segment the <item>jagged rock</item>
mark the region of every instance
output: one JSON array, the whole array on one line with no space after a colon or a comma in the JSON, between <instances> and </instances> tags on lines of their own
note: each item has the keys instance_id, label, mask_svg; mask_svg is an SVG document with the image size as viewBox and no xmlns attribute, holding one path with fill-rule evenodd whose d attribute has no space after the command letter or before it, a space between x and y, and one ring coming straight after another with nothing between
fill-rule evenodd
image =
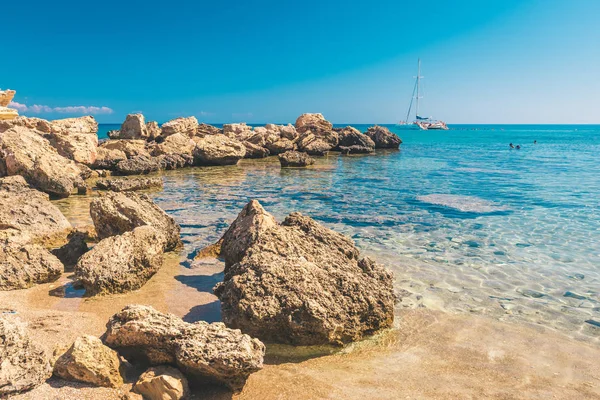
<instances>
[{"instance_id":1,"label":"jagged rock","mask_svg":"<svg viewBox=\"0 0 600 400\"><path fill-rule=\"evenodd\" d=\"M0 245L0 291L7 290L25 289L36 284L51 282L57 280L61 275L64 269L63 264L53 255L41 246L32 244L22 245L11 243Z\"/></svg>"},{"instance_id":2,"label":"jagged rock","mask_svg":"<svg viewBox=\"0 0 600 400\"><path fill-rule=\"evenodd\" d=\"M192 166L194 163L194 159L193 155L187 154L166 154L158 157L160 165L160 169L169 170Z\"/></svg>"},{"instance_id":3,"label":"jagged rock","mask_svg":"<svg viewBox=\"0 0 600 400\"><path fill-rule=\"evenodd\" d=\"M402 141L395 133L390 132L388 128L375 125L377 126L370 127L365 134L371 138L375 144L375 148L399 148Z\"/></svg>"},{"instance_id":4,"label":"jagged rock","mask_svg":"<svg viewBox=\"0 0 600 400\"><path fill-rule=\"evenodd\" d=\"M196 136L203 137L207 135L213 135L222 134L223 130L211 125L203 123L200 123L197 128Z\"/></svg>"},{"instance_id":5,"label":"jagged rock","mask_svg":"<svg viewBox=\"0 0 600 400\"><path fill-rule=\"evenodd\" d=\"M229 329L222 323L209 323L202 321L190 324L173 315L160 313L151 307L131 304L112 317L107 324L107 330L103 336L104 342L131 361L142 361L154 365L168 364L178 367L187 377L195 382L214 382L223 384L237 392L243 387L248 376L262 368L265 346L258 340L236 330Z\"/></svg>"},{"instance_id":6,"label":"jagged rock","mask_svg":"<svg viewBox=\"0 0 600 400\"><path fill-rule=\"evenodd\" d=\"M75 230L69 234L67 243L61 247L51 250L51 253L58 258L65 267L65 270L71 270L73 266L74 266L82 255L86 253L89 249L86 242L88 236L87 232Z\"/></svg>"},{"instance_id":7,"label":"jagged rock","mask_svg":"<svg viewBox=\"0 0 600 400\"><path fill-rule=\"evenodd\" d=\"M13 90L6 90L4 91L0 90L0 121L5 120L12 120L17 117L18 117L18 113L16 109L10 108L5 107L10 104L16 92Z\"/></svg>"},{"instance_id":8,"label":"jagged rock","mask_svg":"<svg viewBox=\"0 0 600 400\"><path fill-rule=\"evenodd\" d=\"M308 154L300 152L294 151L288 151L279 155L279 160L282 167L303 167L314 164L314 159L309 156Z\"/></svg>"},{"instance_id":9,"label":"jagged rock","mask_svg":"<svg viewBox=\"0 0 600 400\"><path fill-rule=\"evenodd\" d=\"M88 115L87 117L73 118L52 121L51 126L52 130L49 139L52 146L57 149L58 153L64 157L85 165L92 165L95 161L97 157L98 138L97 135L98 125L95 119Z\"/></svg>"},{"instance_id":10,"label":"jagged rock","mask_svg":"<svg viewBox=\"0 0 600 400\"><path fill-rule=\"evenodd\" d=\"M174 133L174 134L167 136L162 143L156 145L151 155L156 156L170 154L186 154L191 156L196 144L190 137L185 134L179 133Z\"/></svg>"},{"instance_id":11,"label":"jagged rock","mask_svg":"<svg viewBox=\"0 0 600 400\"><path fill-rule=\"evenodd\" d=\"M124 140L120 139L112 140L113 139L105 141L98 147L110 150L118 150L122 151L126 154L127 158L132 158L140 156L150 156L150 152L146 149L147 142L143 140Z\"/></svg>"},{"instance_id":12,"label":"jagged rock","mask_svg":"<svg viewBox=\"0 0 600 400\"><path fill-rule=\"evenodd\" d=\"M148 134L148 139L154 139L160 136L161 134L161 129L156 121L151 121L147 123L146 122L146 127Z\"/></svg>"},{"instance_id":13,"label":"jagged rock","mask_svg":"<svg viewBox=\"0 0 600 400\"><path fill-rule=\"evenodd\" d=\"M0 134L0 157L3 161L7 175L21 175L29 183L37 189L58 197L67 197L78 187L85 186L82 179L80 170L74 162L58 154L48 141L33 131L23 127L14 127Z\"/></svg>"},{"instance_id":14,"label":"jagged rock","mask_svg":"<svg viewBox=\"0 0 600 400\"><path fill-rule=\"evenodd\" d=\"M71 381L78 381L87 383L97 386L118 388L124 383L120 371L121 363L117 352L104 345L100 339L93 336L85 335L77 338L69 349L61 356L56 361L54 365L54 374L59 377Z\"/></svg>"},{"instance_id":15,"label":"jagged rock","mask_svg":"<svg viewBox=\"0 0 600 400\"><path fill-rule=\"evenodd\" d=\"M4 314L0 314L0 398L18 393L30 390L42 384L50 377L52 372L48 357L42 349L32 342L28 335L24 324L15 316L11 316Z\"/></svg>"},{"instance_id":16,"label":"jagged rock","mask_svg":"<svg viewBox=\"0 0 600 400\"><path fill-rule=\"evenodd\" d=\"M133 191L146 189L163 186L163 180L159 177L155 177L153 178L133 178L121 179L117 178L111 179L103 179L96 181L96 188L102 190L108 190L117 192L128 191Z\"/></svg>"},{"instance_id":17,"label":"jagged rock","mask_svg":"<svg viewBox=\"0 0 600 400\"><path fill-rule=\"evenodd\" d=\"M122 293L139 289L161 268L163 260L163 251L165 244L165 235L161 234L153 226L141 226L117 236L112 236L102 240L80 258L75 268L76 276L85 288L87 295Z\"/></svg>"},{"instance_id":18,"label":"jagged rock","mask_svg":"<svg viewBox=\"0 0 600 400\"><path fill-rule=\"evenodd\" d=\"M43 119L32 117L19 116L14 119L10 120L0 120L0 133L5 131L16 126L19 126L34 130L40 134L49 134L51 131L51 123L48 121Z\"/></svg>"},{"instance_id":19,"label":"jagged rock","mask_svg":"<svg viewBox=\"0 0 600 400\"><path fill-rule=\"evenodd\" d=\"M223 124L223 134L228 137L240 141L244 141L248 139L248 137L252 135L252 127L247 125L244 123L237 123L233 124Z\"/></svg>"},{"instance_id":20,"label":"jagged rock","mask_svg":"<svg viewBox=\"0 0 600 400\"><path fill-rule=\"evenodd\" d=\"M182 118L182 117L171 120L165 123L161 126L162 136L169 136L174 134L179 133L185 136L191 137L195 136L198 126L198 122L195 117L191 116L191 117Z\"/></svg>"},{"instance_id":21,"label":"jagged rock","mask_svg":"<svg viewBox=\"0 0 600 400\"><path fill-rule=\"evenodd\" d=\"M265 148L247 141L243 142L244 147L245 145L246 151L245 158L263 158L268 157L270 153L268 149Z\"/></svg>"},{"instance_id":22,"label":"jagged rock","mask_svg":"<svg viewBox=\"0 0 600 400\"><path fill-rule=\"evenodd\" d=\"M297 143L298 150L309 154L310 155L324 155L334 148L338 145L338 134L334 131L321 131L315 132L308 130L301 134L298 139Z\"/></svg>"},{"instance_id":23,"label":"jagged rock","mask_svg":"<svg viewBox=\"0 0 600 400\"><path fill-rule=\"evenodd\" d=\"M144 116L141 114L129 114L121 126L118 136L119 139L147 139L149 136L148 129L146 125Z\"/></svg>"},{"instance_id":24,"label":"jagged rock","mask_svg":"<svg viewBox=\"0 0 600 400\"><path fill-rule=\"evenodd\" d=\"M0 107L4 107L8 106L14 97L17 91L13 90L0 90Z\"/></svg>"},{"instance_id":25,"label":"jagged rock","mask_svg":"<svg viewBox=\"0 0 600 400\"><path fill-rule=\"evenodd\" d=\"M292 141L298 138L299 134L294 126L290 124L286 125L267 124L265 127L267 131L277 133L281 138L290 140Z\"/></svg>"},{"instance_id":26,"label":"jagged rock","mask_svg":"<svg viewBox=\"0 0 600 400\"><path fill-rule=\"evenodd\" d=\"M136 156L136 157L118 162L114 169L118 173L122 175L135 175L148 174L152 172L155 172L160 170L162 166L161 161L162 159L158 157L144 156Z\"/></svg>"},{"instance_id":27,"label":"jagged rock","mask_svg":"<svg viewBox=\"0 0 600 400\"><path fill-rule=\"evenodd\" d=\"M308 131L315 133L323 131L331 131L333 128L333 124L326 120L322 114L318 113L306 113L298 117L295 123L295 127L298 133L302 134Z\"/></svg>"},{"instance_id":28,"label":"jagged rock","mask_svg":"<svg viewBox=\"0 0 600 400\"><path fill-rule=\"evenodd\" d=\"M178 400L187 398L189 394L188 382L184 375L178 370L172 367L163 365L163 366L152 367L142 374L136 383L133 389L136 393L143 395L145 399L152 400Z\"/></svg>"},{"instance_id":29,"label":"jagged rock","mask_svg":"<svg viewBox=\"0 0 600 400\"><path fill-rule=\"evenodd\" d=\"M370 153L374 152L375 144L369 136L363 134L355 128L350 126L334 130L339 134L338 150L345 154L364 153Z\"/></svg>"},{"instance_id":30,"label":"jagged rock","mask_svg":"<svg viewBox=\"0 0 600 400\"><path fill-rule=\"evenodd\" d=\"M150 225L157 229L164 238L165 250L173 250L181 244L179 235L180 231L179 225L146 195L129 192L109 192L93 200L90 204L90 214L94 223L97 234L100 239L128 232L139 226Z\"/></svg>"},{"instance_id":31,"label":"jagged rock","mask_svg":"<svg viewBox=\"0 0 600 400\"><path fill-rule=\"evenodd\" d=\"M198 139L193 152L195 163L198 165L234 165L246 155L246 147L239 141L228 137L224 135L209 135Z\"/></svg>"},{"instance_id":32,"label":"jagged rock","mask_svg":"<svg viewBox=\"0 0 600 400\"><path fill-rule=\"evenodd\" d=\"M96 169L105 169L110 170L114 169L119 162L127 159L127 155L124 151L116 149L110 149L102 147L97 148L97 156L95 161L92 167Z\"/></svg>"},{"instance_id":33,"label":"jagged rock","mask_svg":"<svg viewBox=\"0 0 600 400\"><path fill-rule=\"evenodd\" d=\"M222 238L221 255L226 263L224 281L216 286L214 291L221 301L222 319L229 327L241 329L251 335L266 341L301 345L340 344L360 339L392 324L395 298L393 291L393 274L368 258L359 259L359 251L350 239L322 226L310 218L293 212L279 226L257 201L250 201Z\"/></svg>"},{"instance_id":34,"label":"jagged rock","mask_svg":"<svg viewBox=\"0 0 600 400\"><path fill-rule=\"evenodd\" d=\"M295 143L291 140L284 138L278 138L271 135L267 140L265 146L269 151L271 155L277 155L285 152L294 150L296 147Z\"/></svg>"},{"instance_id":35,"label":"jagged rock","mask_svg":"<svg viewBox=\"0 0 600 400\"><path fill-rule=\"evenodd\" d=\"M48 195L31 188L21 176L0 177L0 243L4 241L23 244L32 242L47 245L65 240L72 227L66 218L55 205L50 202Z\"/></svg>"}]
</instances>

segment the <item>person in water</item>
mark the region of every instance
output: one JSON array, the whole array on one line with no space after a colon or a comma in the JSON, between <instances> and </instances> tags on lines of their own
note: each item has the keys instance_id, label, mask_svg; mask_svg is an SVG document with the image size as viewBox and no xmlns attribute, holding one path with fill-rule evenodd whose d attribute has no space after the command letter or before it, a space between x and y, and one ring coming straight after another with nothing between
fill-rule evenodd
<instances>
[{"instance_id":1,"label":"person in water","mask_svg":"<svg viewBox=\"0 0 600 400\"><path fill-rule=\"evenodd\" d=\"M522 147L519 145L517 145L516 148L518 150Z\"/></svg>"},{"instance_id":2,"label":"person in water","mask_svg":"<svg viewBox=\"0 0 600 400\"><path fill-rule=\"evenodd\" d=\"M537 144L537 140L534 140L533 144Z\"/></svg>"},{"instance_id":3,"label":"person in water","mask_svg":"<svg viewBox=\"0 0 600 400\"><path fill-rule=\"evenodd\" d=\"M514 145L511 143L510 142L509 147L512 149L514 149Z\"/></svg>"}]
</instances>

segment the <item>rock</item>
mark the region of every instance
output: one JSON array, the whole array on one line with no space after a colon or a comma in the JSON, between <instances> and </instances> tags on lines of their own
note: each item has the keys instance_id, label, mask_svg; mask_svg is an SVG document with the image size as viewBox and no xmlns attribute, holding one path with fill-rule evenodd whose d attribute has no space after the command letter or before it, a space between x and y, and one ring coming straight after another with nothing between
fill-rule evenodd
<instances>
[{"instance_id":1,"label":"rock","mask_svg":"<svg viewBox=\"0 0 600 400\"><path fill-rule=\"evenodd\" d=\"M279 155L279 160L282 167L305 167L314 164L314 159L309 156L308 154L300 152L294 151L288 151Z\"/></svg>"},{"instance_id":2,"label":"rock","mask_svg":"<svg viewBox=\"0 0 600 400\"><path fill-rule=\"evenodd\" d=\"M210 135L202 138L199 138L193 152L195 163L198 165L234 165L246 155L246 148L240 141L229 138L224 135Z\"/></svg>"},{"instance_id":3,"label":"rock","mask_svg":"<svg viewBox=\"0 0 600 400\"><path fill-rule=\"evenodd\" d=\"M12 120L17 117L18 117L18 113L16 109L10 108L5 107L9 105L13 98L16 93L14 90L9 90L1 91L0 89L0 121L5 120Z\"/></svg>"},{"instance_id":4,"label":"rock","mask_svg":"<svg viewBox=\"0 0 600 400\"><path fill-rule=\"evenodd\" d=\"M246 149L246 153L245 158L255 159L258 158L263 158L268 157L270 153L268 149L265 148L247 141L246 141L242 143L244 145Z\"/></svg>"},{"instance_id":5,"label":"rock","mask_svg":"<svg viewBox=\"0 0 600 400\"><path fill-rule=\"evenodd\" d=\"M151 225L164 237L165 251L173 250L181 244L179 235L180 231L179 225L146 195L127 191L125 192L110 192L93 200L90 204L90 214L94 223L97 234L100 239L122 234L142 225Z\"/></svg>"},{"instance_id":6,"label":"rock","mask_svg":"<svg viewBox=\"0 0 600 400\"><path fill-rule=\"evenodd\" d=\"M156 121L151 121L147 123L146 122L146 127L148 134L148 139L154 139L160 136L161 134L161 129Z\"/></svg>"},{"instance_id":7,"label":"rock","mask_svg":"<svg viewBox=\"0 0 600 400\"><path fill-rule=\"evenodd\" d=\"M105 169L110 170L114 169L119 162L127 159L127 155L124 151L116 149L108 149L100 146L97 150L97 156L95 161L92 167L95 169Z\"/></svg>"},{"instance_id":8,"label":"rock","mask_svg":"<svg viewBox=\"0 0 600 400\"><path fill-rule=\"evenodd\" d=\"M176 133L166 137L162 143L156 145L151 155L156 156L170 154L185 154L191 156L196 145L194 141L188 136L181 133Z\"/></svg>"},{"instance_id":9,"label":"rock","mask_svg":"<svg viewBox=\"0 0 600 400\"><path fill-rule=\"evenodd\" d=\"M359 251L350 239L322 226L310 218L293 212L279 226L257 201L250 201L222 238L221 255L226 263L224 280L213 289L221 302L222 318L227 326L239 329L264 341L303 345L338 344L354 341L392 325L395 298L392 273L368 258L359 259Z\"/></svg>"},{"instance_id":10,"label":"rock","mask_svg":"<svg viewBox=\"0 0 600 400\"><path fill-rule=\"evenodd\" d=\"M118 162L115 168L116 172L122 175L138 175L147 174L158 171L162 168L163 164L161 163L162 159L157 157L145 156L136 156L136 157Z\"/></svg>"},{"instance_id":11,"label":"rock","mask_svg":"<svg viewBox=\"0 0 600 400\"><path fill-rule=\"evenodd\" d=\"M284 139L293 140L297 139L299 135L296 129L293 125L290 124L286 125L281 125L267 124L266 126L267 130L278 130L279 132L280 137Z\"/></svg>"},{"instance_id":12,"label":"rock","mask_svg":"<svg viewBox=\"0 0 600 400\"><path fill-rule=\"evenodd\" d=\"M4 107L8 106L14 97L17 91L13 90L7 90L1 91L0 89L0 107Z\"/></svg>"},{"instance_id":13,"label":"rock","mask_svg":"<svg viewBox=\"0 0 600 400\"><path fill-rule=\"evenodd\" d=\"M19 126L34 130L41 135L50 133L52 128L51 127L51 123L48 121L43 119L32 117L19 116L14 119L10 120L0 120L0 133L5 131L16 126Z\"/></svg>"},{"instance_id":14,"label":"rock","mask_svg":"<svg viewBox=\"0 0 600 400\"><path fill-rule=\"evenodd\" d=\"M28 183L40 190L58 197L68 197L76 188L84 185L80 170L74 162L58 154L48 141L29 129L22 127L14 127L0 134L0 159L3 159L7 175L22 175Z\"/></svg>"},{"instance_id":15,"label":"rock","mask_svg":"<svg viewBox=\"0 0 600 400\"><path fill-rule=\"evenodd\" d=\"M243 387L248 376L262 368L265 346L258 340L236 330L229 329L222 323L209 323L202 321L190 324L173 315L160 313L151 307L138 305L129 305L109 319L103 339L106 345L115 349L129 360L146 362L152 365L170 364L177 367L193 382L214 382L223 384L237 392Z\"/></svg>"},{"instance_id":16,"label":"rock","mask_svg":"<svg viewBox=\"0 0 600 400\"><path fill-rule=\"evenodd\" d=\"M295 125L297 132L301 134L310 131L315 132L313 133L324 131L331 131L333 128L333 124L326 120L322 114L318 113L306 113L297 118Z\"/></svg>"},{"instance_id":17,"label":"rock","mask_svg":"<svg viewBox=\"0 0 600 400\"><path fill-rule=\"evenodd\" d=\"M223 124L223 134L228 137L235 140L242 141L247 140L248 137L252 135L252 127L247 125L244 123L237 123L233 124Z\"/></svg>"},{"instance_id":18,"label":"rock","mask_svg":"<svg viewBox=\"0 0 600 400\"><path fill-rule=\"evenodd\" d=\"M160 165L160 169L169 170L175 169L192 166L194 163L194 159L193 155L187 154L168 154L157 157Z\"/></svg>"},{"instance_id":19,"label":"rock","mask_svg":"<svg viewBox=\"0 0 600 400\"><path fill-rule=\"evenodd\" d=\"M4 178L0 178L0 242L5 241L22 244L33 243L48 245L64 241L71 230L72 226L58 208L49 201L49 196L30 187L22 177L17 175Z\"/></svg>"},{"instance_id":20,"label":"rock","mask_svg":"<svg viewBox=\"0 0 600 400\"><path fill-rule=\"evenodd\" d=\"M89 249L86 242L88 236L87 232L75 230L68 235L68 242L64 245L51 251L52 254L58 258L65 267L65 271L69 267L75 266L81 256L86 253Z\"/></svg>"},{"instance_id":21,"label":"rock","mask_svg":"<svg viewBox=\"0 0 600 400\"><path fill-rule=\"evenodd\" d=\"M390 132L388 128L375 125L377 126L370 127L365 134L371 138L375 144L375 148L399 148L402 141L395 133Z\"/></svg>"},{"instance_id":22,"label":"rock","mask_svg":"<svg viewBox=\"0 0 600 400\"><path fill-rule=\"evenodd\" d=\"M296 147L295 143L291 140L284 138L277 137L273 136L269 136L267 140L265 146L269 151L273 155L277 155L285 152L294 150Z\"/></svg>"},{"instance_id":23,"label":"rock","mask_svg":"<svg viewBox=\"0 0 600 400\"><path fill-rule=\"evenodd\" d=\"M145 139L149 138L148 129L146 125L144 116L141 114L128 114L120 129L118 136L119 139Z\"/></svg>"},{"instance_id":24,"label":"rock","mask_svg":"<svg viewBox=\"0 0 600 400\"><path fill-rule=\"evenodd\" d=\"M338 137L336 132L332 131L322 131L315 133L311 131L306 131L299 136L297 143L298 150L309 154L310 155L324 155L334 148L338 145Z\"/></svg>"},{"instance_id":25,"label":"rock","mask_svg":"<svg viewBox=\"0 0 600 400\"><path fill-rule=\"evenodd\" d=\"M86 165L93 165L97 157L98 138L97 135L98 125L95 119L90 116L86 117L72 118L52 121L51 126L52 129L49 140L51 145L56 148L59 154L76 162Z\"/></svg>"},{"instance_id":26,"label":"rock","mask_svg":"<svg viewBox=\"0 0 600 400\"><path fill-rule=\"evenodd\" d=\"M163 186L162 178L158 177L152 178L136 178L120 179L116 178L110 179L103 179L96 181L96 188L100 190L108 190L117 192L128 191L133 191L146 189Z\"/></svg>"},{"instance_id":27,"label":"rock","mask_svg":"<svg viewBox=\"0 0 600 400\"><path fill-rule=\"evenodd\" d=\"M223 130L211 125L203 123L200 123L197 128L196 136L203 137L207 135L213 135L222 134Z\"/></svg>"},{"instance_id":28,"label":"rock","mask_svg":"<svg viewBox=\"0 0 600 400\"><path fill-rule=\"evenodd\" d=\"M114 140L110 139L100 144L100 148L111 150L119 150L125 153L127 158L132 158L140 156L150 156L150 152L146 148L147 142L143 140L122 140L120 139Z\"/></svg>"},{"instance_id":29,"label":"rock","mask_svg":"<svg viewBox=\"0 0 600 400\"><path fill-rule=\"evenodd\" d=\"M374 152L375 144L369 136L363 134L355 128L349 126L344 128L338 129L336 131L339 137L338 148L343 154L360 153L370 153Z\"/></svg>"},{"instance_id":30,"label":"rock","mask_svg":"<svg viewBox=\"0 0 600 400\"><path fill-rule=\"evenodd\" d=\"M160 269L163 261L163 250L165 245L164 236L151 226L141 226L117 236L112 236L102 240L80 258L75 268L76 275L86 290L87 295L122 293L139 289Z\"/></svg>"},{"instance_id":31,"label":"rock","mask_svg":"<svg viewBox=\"0 0 600 400\"><path fill-rule=\"evenodd\" d=\"M195 136L198 126L198 122L195 117L191 116L186 118L177 118L169 121L165 123L161 126L162 136L166 137L178 133L191 138L191 137Z\"/></svg>"},{"instance_id":32,"label":"rock","mask_svg":"<svg viewBox=\"0 0 600 400\"><path fill-rule=\"evenodd\" d=\"M22 289L28 288L36 284L52 282L58 279L61 275L64 269L63 264L53 255L41 246L32 244L22 245L11 243L0 245L0 291Z\"/></svg>"},{"instance_id":33,"label":"rock","mask_svg":"<svg viewBox=\"0 0 600 400\"><path fill-rule=\"evenodd\" d=\"M59 377L69 381L76 381L88 383L96 386L117 388L124 384L120 373L121 363L117 352L104 345L100 339L93 336L85 335L77 338L67 352L58 358L54 366L54 374Z\"/></svg>"},{"instance_id":34,"label":"rock","mask_svg":"<svg viewBox=\"0 0 600 400\"><path fill-rule=\"evenodd\" d=\"M175 368L168 366L157 366L149 369L140 376L133 389L137 393L142 395L149 400L178 400L187 398L189 394L189 389L187 380L183 374Z\"/></svg>"},{"instance_id":35,"label":"rock","mask_svg":"<svg viewBox=\"0 0 600 400\"><path fill-rule=\"evenodd\" d=\"M17 317L4 314L0 314L0 397L3 398L10 395L30 390L44 383L51 375L51 368L48 357L43 350L31 341L27 333L25 326Z\"/></svg>"}]
</instances>

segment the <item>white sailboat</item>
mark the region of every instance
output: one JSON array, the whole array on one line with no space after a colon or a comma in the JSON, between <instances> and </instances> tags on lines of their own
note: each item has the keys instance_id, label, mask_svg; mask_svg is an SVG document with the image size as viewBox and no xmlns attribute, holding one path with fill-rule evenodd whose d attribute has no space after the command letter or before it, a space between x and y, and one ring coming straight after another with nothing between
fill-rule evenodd
<instances>
[{"instance_id":1,"label":"white sailboat","mask_svg":"<svg viewBox=\"0 0 600 400\"><path fill-rule=\"evenodd\" d=\"M405 121L401 121L398 125L409 125L409 120L413 104L416 99L415 114L415 119L412 123L412 126L418 127L419 129L426 130L448 130L447 124L442 121L435 120L431 117L421 117L419 114L419 101L422 97L420 91L420 80L424 77L420 75L421 66L421 62L419 58L418 63L418 73L416 77L413 93Z\"/></svg>"}]
</instances>

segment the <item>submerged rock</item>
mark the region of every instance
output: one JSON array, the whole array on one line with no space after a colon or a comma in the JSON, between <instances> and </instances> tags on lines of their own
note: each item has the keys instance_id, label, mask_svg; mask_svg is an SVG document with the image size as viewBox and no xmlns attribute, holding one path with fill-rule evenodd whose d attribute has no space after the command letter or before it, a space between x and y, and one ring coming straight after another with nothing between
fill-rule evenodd
<instances>
[{"instance_id":1,"label":"submerged rock","mask_svg":"<svg viewBox=\"0 0 600 400\"><path fill-rule=\"evenodd\" d=\"M176 134L181 134L190 138L196 135L197 130L198 126L198 122L195 117L191 116L192 117L182 118L182 117L171 120L165 123L161 127L161 135L165 137Z\"/></svg>"},{"instance_id":2,"label":"submerged rock","mask_svg":"<svg viewBox=\"0 0 600 400\"><path fill-rule=\"evenodd\" d=\"M377 126L370 127L365 134L370 137L375 144L375 148L399 148L402 141L395 133L390 132L388 128L375 125Z\"/></svg>"},{"instance_id":3,"label":"submerged rock","mask_svg":"<svg viewBox=\"0 0 600 400\"><path fill-rule=\"evenodd\" d=\"M30 390L40 385L50 377L52 372L49 359L45 352L31 341L27 333L25 326L17 317L0 314L0 397L5 398L3 397Z\"/></svg>"},{"instance_id":4,"label":"submerged rock","mask_svg":"<svg viewBox=\"0 0 600 400\"><path fill-rule=\"evenodd\" d=\"M322 226L310 218L292 212L280 226L271 215L267 213L256 200L247 204L222 238L221 254L226 263L224 282L217 285L214 291L221 301L222 317L227 326L239 329L264 341L302 345L337 344L358 340L392 324L395 298L392 273L368 258L359 258L359 251L350 239Z\"/></svg>"},{"instance_id":5,"label":"submerged rock","mask_svg":"<svg viewBox=\"0 0 600 400\"><path fill-rule=\"evenodd\" d=\"M165 245L164 236L151 226L141 226L117 236L112 236L102 240L80 258L75 268L76 275L86 290L86 295L91 295L127 292L138 289L146 283L161 267L163 260L163 251Z\"/></svg>"},{"instance_id":6,"label":"submerged rock","mask_svg":"<svg viewBox=\"0 0 600 400\"><path fill-rule=\"evenodd\" d=\"M282 168L283 167L303 167L314 164L314 159L305 153L294 151L288 151L278 156Z\"/></svg>"},{"instance_id":7,"label":"submerged rock","mask_svg":"<svg viewBox=\"0 0 600 400\"><path fill-rule=\"evenodd\" d=\"M193 152L196 165L234 165L246 155L246 147L239 141L228 137L224 135L209 135L199 139Z\"/></svg>"},{"instance_id":8,"label":"submerged rock","mask_svg":"<svg viewBox=\"0 0 600 400\"><path fill-rule=\"evenodd\" d=\"M223 384L235 391L241 390L250 374L262 369L265 346L258 340L236 330L226 328L223 323L209 323L202 321L190 324L173 315L160 313L151 307L131 304L112 317L107 324L107 330L103 336L104 343L115 349L132 362L145 362L151 365L169 364L177 367L193 382L214 382Z\"/></svg>"},{"instance_id":9,"label":"submerged rock","mask_svg":"<svg viewBox=\"0 0 600 400\"><path fill-rule=\"evenodd\" d=\"M127 191L125 192L109 192L93 200L90 204L90 212L98 237L102 239L130 231L139 226L150 225L154 227L164 239L165 250L172 250L180 245L180 226L146 195Z\"/></svg>"},{"instance_id":10,"label":"submerged rock","mask_svg":"<svg viewBox=\"0 0 600 400\"><path fill-rule=\"evenodd\" d=\"M77 338L68 351L58 358L54 366L54 374L66 380L84 382L97 386L118 388L124 383L120 373L121 364L118 353L103 344L99 338L93 336L85 335Z\"/></svg>"},{"instance_id":11,"label":"submerged rock","mask_svg":"<svg viewBox=\"0 0 600 400\"><path fill-rule=\"evenodd\" d=\"M152 400L178 400L187 398L189 394L188 382L184 375L178 370L172 367L163 365L163 366L152 367L142 374L134 386L133 391L144 396L145 399Z\"/></svg>"},{"instance_id":12,"label":"submerged rock","mask_svg":"<svg viewBox=\"0 0 600 400\"><path fill-rule=\"evenodd\" d=\"M63 264L53 255L49 251L38 245L29 244L21 245L10 243L0 245L0 291L22 289L28 288L36 284L52 282L58 279L61 275L64 269Z\"/></svg>"},{"instance_id":13,"label":"submerged rock","mask_svg":"<svg viewBox=\"0 0 600 400\"><path fill-rule=\"evenodd\" d=\"M125 179L121 178L103 179L96 181L96 188L103 190L108 190L117 192L128 191L133 191L159 187L163 186L162 178L158 177L152 178L129 178Z\"/></svg>"}]
</instances>

